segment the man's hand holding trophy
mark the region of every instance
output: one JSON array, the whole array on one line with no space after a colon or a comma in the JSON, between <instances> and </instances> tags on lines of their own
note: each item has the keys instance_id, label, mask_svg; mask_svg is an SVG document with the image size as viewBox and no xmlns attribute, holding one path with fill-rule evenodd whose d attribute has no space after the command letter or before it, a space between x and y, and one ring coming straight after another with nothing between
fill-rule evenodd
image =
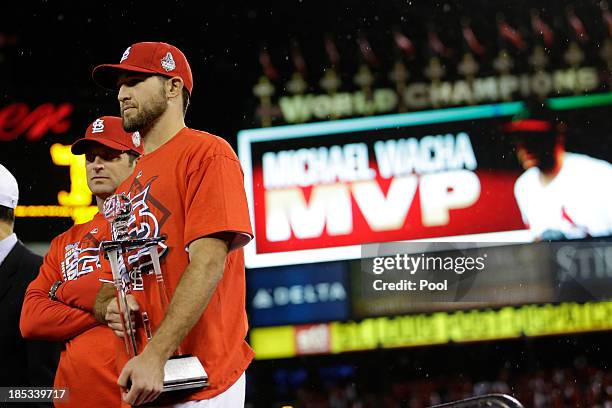
<instances>
[{"instance_id":1,"label":"man's hand holding trophy","mask_svg":"<svg viewBox=\"0 0 612 408\"><path fill-rule=\"evenodd\" d=\"M102 242L101 246L105 257L109 260L116 294L116 302L111 301L106 311L106 320L110 328L120 337L124 339L127 354L130 359L139 355L155 334L155 329L149 312L151 308L144 299L157 299L165 315L170 302L159 259L158 244L164 241L164 237L151 237L139 238L130 236L128 229L130 218L133 217L130 199L124 193L108 197L104 202L103 215L110 224L112 240ZM206 387L208 383L208 377L204 368L198 358L190 355L183 354L179 350L165 363L163 392L177 390ZM132 278L143 273L155 274L155 279L143 279L138 281L143 285L142 290L148 295L152 294L156 296L142 296L139 304L132 292L134 283ZM152 267L143 272L139 262L130 263L129 254L145 251Z\"/></svg>"}]
</instances>

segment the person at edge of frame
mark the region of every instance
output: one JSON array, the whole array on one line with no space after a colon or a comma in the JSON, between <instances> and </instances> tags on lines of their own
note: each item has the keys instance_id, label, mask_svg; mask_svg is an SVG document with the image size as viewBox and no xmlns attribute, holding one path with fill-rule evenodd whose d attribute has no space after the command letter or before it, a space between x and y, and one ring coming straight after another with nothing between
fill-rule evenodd
<instances>
[{"instance_id":1,"label":"person at edge of frame","mask_svg":"<svg viewBox=\"0 0 612 408\"><path fill-rule=\"evenodd\" d=\"M531 232L535 241L546 240L558 240L608 236L612 235L612 189L602 187L600 180L612 179L612 165L608 162L585 155L566 151L567 124L558 118L558 113L554 112L545 101L535 100L527 100L524 109L503 126L503 130L514 146L517 158L524 171L515 182L514 193L524 222Z\"/></svg>"},{"instance_id":2,"label":"person at edge of frame","mask_svg":"<svg viewBox=\"0 0 612 408\"><path fill-rule=\"evenodd\" d=\"M0 319L2 330L0 334L0 345L4 351L2 370L0 374L0 386L9 387L15 391L21 391L26 387L41 387L48 388L53 385L53 379L59 356L59 343L26 339L21 334L19 328L19 320L26 287L35 278L43 258L29 250L18 238L14 230L15 212L19 199L19 189L17 181L10 171L0 164L0 308L2 312ZM39 401L40 402L15 403L16 406L41 407L49 407L53 405L49 402Z\"/></svg>"}]
</instances>

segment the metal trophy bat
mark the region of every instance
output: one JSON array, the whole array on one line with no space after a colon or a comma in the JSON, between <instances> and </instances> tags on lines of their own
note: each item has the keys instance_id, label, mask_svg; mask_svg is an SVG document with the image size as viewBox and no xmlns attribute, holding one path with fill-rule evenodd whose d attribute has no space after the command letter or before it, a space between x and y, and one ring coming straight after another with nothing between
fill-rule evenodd
<instances>
[{"instance_id":1,"label":"metal trophy bat","mask_svg":"<svg viewBox=\"0 0 612 408\"><path fill-rule=\"evenodd\" d=\"M122 279L119 262L119 258L123 255L125 248L125 244L130 240L127 231L127 226L131 212L131 203L127 197L123 195L114 195L105 200L103 207L103 214L105 218L111 225L111 231L112 241L103 241L102 248L110 262L113 279L113 283L116 289L120 312L121 319L124 330L124 340L128 354L131 358L138 354L137 340L135 334L135 327L133 327L127 300L127 296L129 292L129 283Z\"/></svg>"},{"instance_id":2,"label":"metal trophy bat","mask_svg":"<svg viewBox=\"0 0 612 408\"><path fill-rule=\"evenodd\" d=\"M112 240L102 242L101 246L110 263L113 277L113 284L116 288L123 328L125 334L124 339L127 352L130 358L139 354L139 339L136 333L136 328L132 323L126 296L131 292L131 280L129 276L129 263L124 257L129 251L145 249L150 257L162 309L165 313L169 304L169 300L161 267L157 247L159 243L165 241L164 237L142 238L131 238L128 233L128 223L132 215L130 199L124 194L109 196L105 201L103 207L103 214L105 218L111 225ZM197 356L184 355L177 349L179 355L171 357L167 362L165 367L164 388L163 392L169 391L204 387L208 385L208 376ZM146 340L140 342L150 341L154 334L146 305L142 305L140 315ZM126 271L122 274L120 259Z\"/></svg>"}]
</instances>

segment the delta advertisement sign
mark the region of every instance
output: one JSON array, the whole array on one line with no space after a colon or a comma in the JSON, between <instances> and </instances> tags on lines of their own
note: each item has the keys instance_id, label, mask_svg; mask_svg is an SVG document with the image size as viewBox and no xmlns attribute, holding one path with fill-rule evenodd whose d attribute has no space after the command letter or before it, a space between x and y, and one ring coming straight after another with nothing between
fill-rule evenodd
<instances>
[{"instance_id":1,"label":"delta advertisement sign","mask_svg":"<svg viewBox=\"0 0 612 408\"><path fill-rule=\"evenodd\" d=\"M336 320L346 320L349 316L349 305L348 270L345 262L334 262L330 263L286 266L273 268L263 268L251 270L247 273L247 303L249 307L249 323L253 327L289 324L297 324Z\"/></svg>"},{"instance_id":2,"label":"delta advertisement sign","mask_svg":"<svg viewBox=\"0 0 612 408\"><path fill-rule=\"evenodd\" d=\"M501 136L500 127L524 106L520 101L507 103L456 108L260 129L242 130L238 136L238 149L245 175L245 184L256 238L246 249L246 266L251 268L360 258L362 244L415 240L528 242L531 238L524 225L514 195L514 183L521 172L510 142ZM581 97L555 98L566 109L585 102Z\"/></svg>"}]
</instances>

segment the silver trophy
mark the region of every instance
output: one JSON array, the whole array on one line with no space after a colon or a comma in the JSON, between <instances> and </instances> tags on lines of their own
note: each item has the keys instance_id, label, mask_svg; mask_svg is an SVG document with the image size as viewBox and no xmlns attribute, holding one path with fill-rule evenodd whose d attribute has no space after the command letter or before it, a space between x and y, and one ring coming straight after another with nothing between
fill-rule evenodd
<instances>
[{"instance_id":1,"label":"silver trophy","mask_svg":"<svg viewBox=\"0 0 612 408\"><path fill-rule=\"evenodd\" d=\"M131 202L125 194L119 194L108 197L105 201L103 207L103 215L111 226L112 241L102 241L101 246L106 258L109 258L113 279L113 284L116 289L124 335L126 350L130 359L140 353L153 336L154 332L146 304L141 304L134 323L131 318L127 300L127 296L132 290L133 281L131 276L140 276L140 265L135 265L130 271L130 264L126 258L131 251L146 251L150 257L156 279L151 287L143 286L144 291L154 290L158 292L162 310L166 313L169 301L157 251L158 244L164 241L164 237L142 238L131 238L128 233L128 225L131 215ZM208 387L208 376L201 363L197 357L183 354L177 349L177 355L171 357L166 363L163 392L204 387Z\"/></svg>"}]
</instances>

